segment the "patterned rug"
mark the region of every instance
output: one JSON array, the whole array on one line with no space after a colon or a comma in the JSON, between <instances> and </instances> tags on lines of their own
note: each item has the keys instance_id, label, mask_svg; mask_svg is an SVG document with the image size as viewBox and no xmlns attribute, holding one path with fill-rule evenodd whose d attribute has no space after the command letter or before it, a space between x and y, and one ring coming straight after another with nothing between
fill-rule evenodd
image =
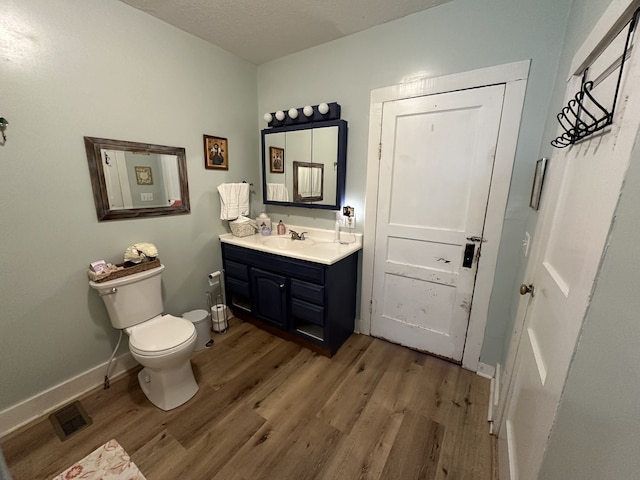
<instances>
[{"instance_id":1,"label":"patterned rug","mask_svg":"<svg viewBox=\"0 0 640 480\"><path fill-rule=\"evenodd\" d=\"M52 479L53 480L70 480L74 479L91 480L146 480L135 464L131 461L129 456L116 440L111 440L93 452Z\"/></svg>"}]
</instances>

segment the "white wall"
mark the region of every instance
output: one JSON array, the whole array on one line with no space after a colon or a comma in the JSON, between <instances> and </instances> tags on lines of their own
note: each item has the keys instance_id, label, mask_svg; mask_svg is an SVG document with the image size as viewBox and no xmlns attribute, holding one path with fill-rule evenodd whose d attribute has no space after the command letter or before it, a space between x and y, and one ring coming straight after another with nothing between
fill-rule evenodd
<instances>
[{"instance_id":1,"label":"white wall","mask_svg":"<svg viewBox=\"0 0 640 480\"><path fill-rule=\"evenodd\" d=\"M510 320L510 303L516 292L518 263L522 260L520 247L529 210L528 205L534 166L537 159L566 25L570 0L456 0L432 9L258 66L259 112L265 112L334 100L342 105L342 118L349 122L346 203L356 207L357 229L363 231L367 150L369 95L372 89L403 83L419 77L433 77L528 59L532 59L532 64L510 194L505 219L496 276L481 362L494 365L502 356L505 329ZM272 218L298 224L331 228L334 213L268 206Z\"/></svg>"},{"instance_id":2,"label":"white wall","mask_svg":"<svg viewBox=\"0 0 640 480\"><path fill-rule=\"evenodd\" d=\"M258 183L256 66L115 0L6 0L0 8L0 115L8 119L7 142L0 151L0 411L107 361L118 339L100 299L88 286L86 271L89 262L101 259L120 263L126 246L143 241L155 243L166 268L163 283L166 311L175 314L206 306L207 273L222 266L217 235L227 231L219 217L219 200L215 188L220 182L245 180ZM188 215L97 223L83 139L83 135L185 147L192 214ZM228 171L204 170L203 133L228 138L230 166ZM127 352L126 342L119 351Z\"/></svg>"}]
</instances>

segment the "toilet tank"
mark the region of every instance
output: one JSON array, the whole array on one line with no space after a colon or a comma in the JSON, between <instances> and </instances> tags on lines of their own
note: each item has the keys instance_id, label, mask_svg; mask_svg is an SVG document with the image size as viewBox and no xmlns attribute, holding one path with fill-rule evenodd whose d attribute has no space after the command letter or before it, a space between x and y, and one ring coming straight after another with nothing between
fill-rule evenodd
<instances>
[{"instance_id":1,"label":"toilet tank","mask_svg":"<svg viewBox=\"0 0 640 480\"><path fill-rule=\"evenodd\" d=\"M90 286L98 291L107 309L113 328L122 329L138 324L163 313L163 302L161 294L161 274L165 267L161 264L159 267L112 280L98 283L90 281Z\"/></svg>"}]
</instances>

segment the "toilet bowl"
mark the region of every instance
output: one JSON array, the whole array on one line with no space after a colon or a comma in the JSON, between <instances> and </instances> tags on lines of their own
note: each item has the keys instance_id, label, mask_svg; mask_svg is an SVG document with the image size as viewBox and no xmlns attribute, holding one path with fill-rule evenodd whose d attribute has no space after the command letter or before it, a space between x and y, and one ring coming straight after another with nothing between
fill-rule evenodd
<instances>
[{"instance_id":1,"label":"toilet bowl","mask_svg":"<svg viewBox=\"0 0 640 480\"><path fill-rule=\"evenodd\" d=\"M183 404L195 395L198 389L189 359L197 341L197 333L192 323L184 319L168 315L155 317L141 324L124 329L129 336L129 348L134 359L144 367L138 374L138 378L141 389L152 403L163 410L170 410Z\"/></svg>"},{"instance_id":2,"label":"toilet bowl","mask_svg":"<svg viewBox=\"0 0 640 480\"><path fill-rule=\"evenodd\" d=\"M108 281L98 282L89 281L90 286L98 291L108 311L111 322L114 327L125 331L129 337L129 349L134 359L144 367L137 375L141 389L152 403L163 410L170 410L183 404L195 395L198 389L190 362L190 356L196 345L197 333L193 323L183 318L163 314L163 304L161 294L161 274L165 267L162 266Z\"/></svg>"}]
</instances>

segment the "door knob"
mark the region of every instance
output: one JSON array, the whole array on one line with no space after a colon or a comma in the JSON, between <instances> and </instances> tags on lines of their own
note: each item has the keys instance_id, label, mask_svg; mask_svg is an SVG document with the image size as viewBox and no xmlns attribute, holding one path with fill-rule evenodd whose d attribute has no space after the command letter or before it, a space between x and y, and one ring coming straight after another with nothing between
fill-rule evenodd
<instances>
[{"instance_id":1,"label":"door knob","mask_svg":"<svg viewBox=\"0 0 640 480\"><path fill-rule=\"evenodd\" d=\"M519 290L521 295L525 295L529 293L530 293L532 297L534 294L534 287L531 283L530 285L523 284L522 283Z\"/></svg>"}]
</instances>

